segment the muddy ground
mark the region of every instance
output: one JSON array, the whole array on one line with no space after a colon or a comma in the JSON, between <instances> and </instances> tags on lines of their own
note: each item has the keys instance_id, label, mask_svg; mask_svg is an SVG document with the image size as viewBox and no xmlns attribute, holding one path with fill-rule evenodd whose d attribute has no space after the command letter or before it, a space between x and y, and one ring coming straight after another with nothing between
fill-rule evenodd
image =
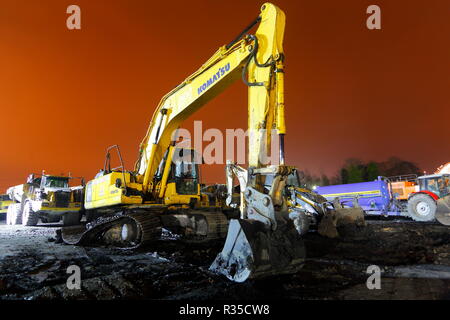
<instances>
[{"instance_id":1,"label":"muddy ground","mask_svg":"<svg viewBox=\"0 0 450 320\"><path fill-rule=\"evenodd\" d=\"M196 300L213 299L427 299L450 299L450 228L435 224L418 224L407 221L369 221L366 228L355 230L347 230L346 236L338 240L326 239L310 232L305 238L308 258L302 271L296 274L249 281L243 284L236 284L208 272L208 267L222 247L222 243L214 243L207 246L184 245L174 241L162 240L151 247L132 252L103 248L86 248L65 245L57 242L56 232L60 224L47 224L36 227L6 226L4 221L0 221L0 300L69 299L192 299ZM68 276L66 268L74 264L81 268L82 285L81 290L68 290L66 284ZM382 272L380 289L369 290L365 283L369 276L366 272L369 265L378 265Z\"/></svg>"}]
</instances>

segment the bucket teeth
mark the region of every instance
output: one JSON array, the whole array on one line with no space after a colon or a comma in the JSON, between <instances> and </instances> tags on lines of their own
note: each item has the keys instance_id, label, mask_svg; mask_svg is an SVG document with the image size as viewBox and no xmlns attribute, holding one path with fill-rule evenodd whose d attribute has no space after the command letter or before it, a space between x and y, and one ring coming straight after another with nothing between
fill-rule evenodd
<instances>
[{"instance_id":1,"label":"bucket teeth","mask_svg":"<svg viewBox=\"0 0 450 320\"><path fill-rule=\"evenodd\" d=\"M243 282L250 278L256 278L279 274L294 273L300 270L304 263L305 253L303 242L291 221L285 223L279 224L275 231L268 230L262 221L234 219L230 221L228 233L224 247L211 266L210 270L216 273L224 275L229 279L236 282Z\"/></svg>"}]
</instances>

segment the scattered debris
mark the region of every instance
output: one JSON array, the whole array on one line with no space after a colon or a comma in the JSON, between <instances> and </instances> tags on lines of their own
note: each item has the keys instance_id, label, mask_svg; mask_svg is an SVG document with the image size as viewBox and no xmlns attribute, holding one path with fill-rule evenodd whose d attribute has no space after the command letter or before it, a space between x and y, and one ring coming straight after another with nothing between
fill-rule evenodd
<instances>
[{"instance_id":1,"label":"scattered debris","mask_svg":"<svg viewBox=\"0 0 450 320\"><path fill-rule=\"evenodd\" d=\"M0 299L6 300L13 299L35 300L46 299L84 300L119 299L260 299L450 299L450 228L433 224L369 221L366 227L353 230L340 239L329 239L310 232L304 237L308 257L302 270L296 274L279 276L258 280L250 280L241 284L233 283L206 270L224 244L220 241L199 245L185 244L163 237L150 247L132 251L118 249L81 247L59 244L48 239L57 239L57 227L28 227L0 225ZM382 290L367 290L367 267L373 264L379 265L382 275ZM65 272L71 264L81 267L81 290L69 290L65 284L69 275Z\"/></svg>"}]
</instances>

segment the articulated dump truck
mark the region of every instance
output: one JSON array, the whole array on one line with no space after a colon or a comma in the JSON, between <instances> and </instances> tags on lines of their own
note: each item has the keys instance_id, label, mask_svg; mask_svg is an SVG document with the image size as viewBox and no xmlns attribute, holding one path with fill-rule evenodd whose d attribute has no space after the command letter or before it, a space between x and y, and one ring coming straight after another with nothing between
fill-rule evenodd
<instances>
[{"instance_id":1,"label":"articulated dump truck","mask_svg":"<svg viewBox=\"0 0 450 320\"><path fill-rule=\"evenodd\" d=\"M56 176L44 174L40 175L30 174L26 183L8 188L7 194L11 202L8 207L7 212L7 224L12 225L21 224L25 226L36 226L40 218L41 222L58 222L62 219L64 225L72 225L77 224L81 221L84 190L84 186L70 187L69 181L75 178L62 176Z\"/></svg>"}]
</instances>

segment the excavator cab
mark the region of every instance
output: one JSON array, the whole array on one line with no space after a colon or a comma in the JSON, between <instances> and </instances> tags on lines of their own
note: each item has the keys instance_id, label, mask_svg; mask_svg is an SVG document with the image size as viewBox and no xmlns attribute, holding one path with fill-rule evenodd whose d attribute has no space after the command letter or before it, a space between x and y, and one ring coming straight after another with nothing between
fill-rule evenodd
<instances>
[{"instance_id":1,"label":"excavator cab","mask_svg":"<svg viewBox=\"0 0 450 320\"><path fill-rule=\"evenodd\" d=\"M197 194L198 192L199 181L198 180L198 165L191 162L180 161L172 164L172 178L168 181L175 183L176 191L179 194L184 195Z\"/></svg>"},{"instance_id":2,"label":"excavator cab","mask_svg":"<svg viewBox=\"0 0 450 320\"><path fill-rule=\"evenodd\" d=\"M196 153L193 149L183 148L175 148L174 152L174 156L171 157L170 169L167 181L167 186L174 184L176 193L182 195L197 195L199 190L199 166L195 161ZM168 155L171 149L168 149L164 158L161 162L157 173L155 177L156 180L162 180L167 161Z\"/></svg>"},{"instance_id":3,"label":"excavator cab","mask_svg":"<svg viewBox=\"0 0 450 320\"><path fill-rule=\"evenodd\" d=\"M192 204L200 200L200 187L199 176L198 155L193 149L170 146L167 150L159 165L153 181L155 198L160 198L164 199L164 204L169 205L180 204L184 205L187 203Z\"/></svg>"}]
</instances>

